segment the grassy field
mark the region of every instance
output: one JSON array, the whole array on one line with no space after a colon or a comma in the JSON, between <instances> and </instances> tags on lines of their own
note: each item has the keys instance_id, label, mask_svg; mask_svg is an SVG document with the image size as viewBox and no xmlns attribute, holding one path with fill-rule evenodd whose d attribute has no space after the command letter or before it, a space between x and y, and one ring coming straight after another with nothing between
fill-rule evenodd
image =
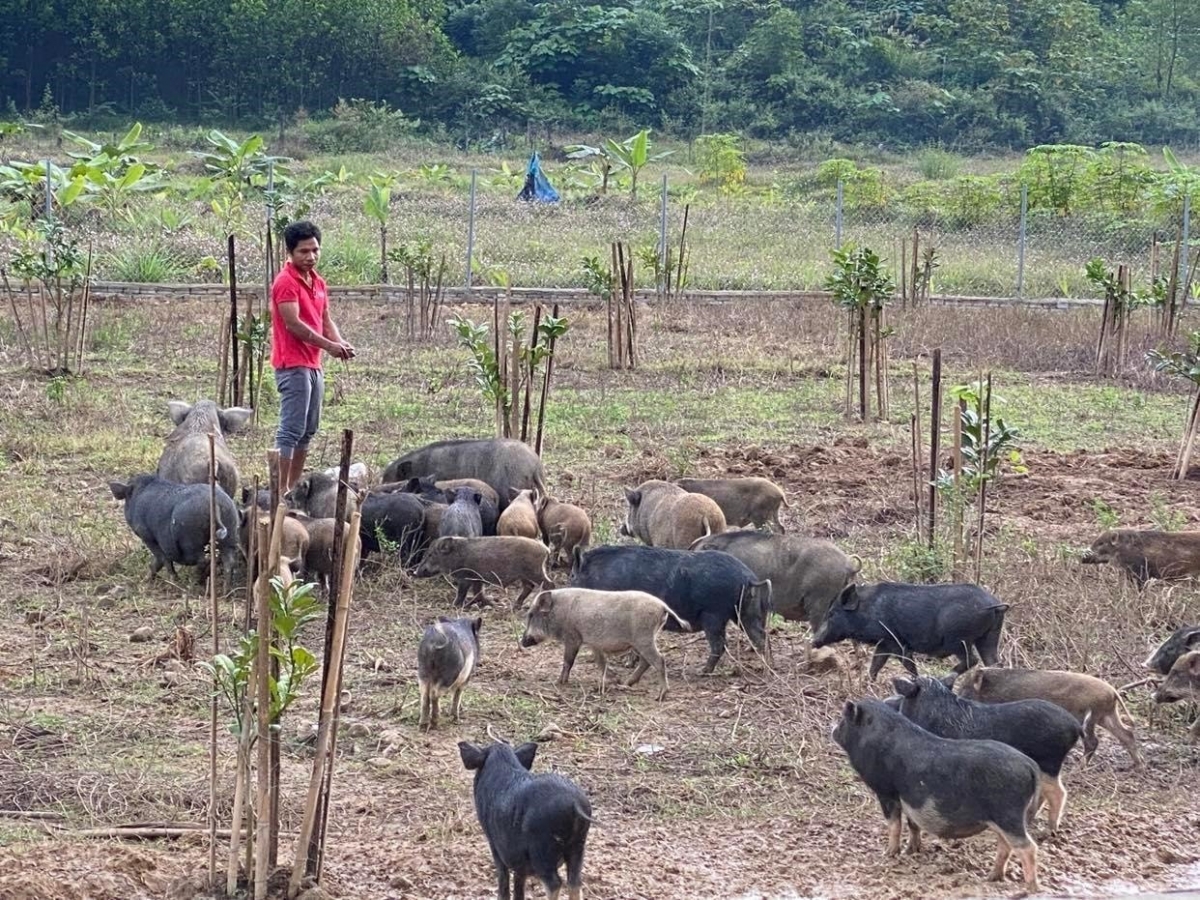
<instances>
[{"instance_id":1,"label":"grassy field","mask_svg":"<svg viewBox=\"0 0 1200 900\"><path fill-rule=\"evenodd\" d=\"M597 312L570 306L571 330L561 344L543 451L552 492L590 509L599 542L614 540L624 503L620 489L651 477L734 474L770 476L788 491L788 530L831 539L864 559L864 579L912 578L929 560L914 542L908 426L915 359L928 405L928 350L943 347L949 384L992 370L1005 419L1022 429L1027 475L1007 475L990 495L982 583L1012 606L1001 653L1004 663L1083 670L1122 684L1142 678L1136 665L1170 627L1200 620L1200 600L1193 585L1153 585L1140 597L1112 571L1079 566L1078 554L1114 516L1123 526L1198 527L1198 482L1168 480L1187 395L1147 375L1100 382L1088 374L1096 313L938 308L894 316L891 420L863 425L844 420L835 321L825 303L655 307L642 312L643 364L633 373L606 370L602 319ZM538 768L560 770L587 788L597 814L586 867L586 895L594 898L987 897L1011 895L1016 884L984 884L993 849L989 838L931 845L920 856L885 862L879 809L828 735L846 698L887 694L891 674L869 685L863 656L841 646L838 671L817 676L807 670L808 630L776 619L773 629L774 669L765 669L739 634L714 677L697 676L706 651L698 635L663 638L673 693L658 704L649 685L601 694L595 668L581 663L566 689L555 686L560 656L552 646L519 651L520 620L501 599L484 612L482 668L465 697L464 722L427 735L417 731L416 644L423 625L451 608L452 587L411 578L386 561L366 567L355 592L326 875L333 894L362 899L495 896L490 863L455 742L485 740L488 729L515 741L558 732L539 752ZM131 822L204 822L208 683L193 661L153 662L185 627L203 648L212 639L199 590L185 571L179 584L144 581L149 556L128 529L106 482L154 466L167 431L166 401L212 395L217 366L195 348L215 344L220 310L183 300L169 303L109 303L98 309L83 378L50 382L23 371L9 332L0 331L0 567L9 589L0 641L0 810L41 810L62 819L0 818L0 897L193 898L206 855L203 839L120 846L71 836L79 828ZM1186 711L1154 707L1143 687L1126 694L1148 767L1140 772L1106 734L1090 767L1073 754L1064 777L1071 795L1062 834L1041 840L1042 886L1057 895L1169 886L1200 880L1184 861L1194 848L1199 749L1186 746ZM349 366L329 364L330 400L312 464L334 464L340 428L354 428L357 456L380 467L403 450L436 438L489 435L490 417L446 332L431 345L406 344L395 309L354 305L336 315L361 355ZM284 830L296 828L312 756L302 737L316 717L310 690L284 723ZM230 441L246 479L264 473L277 410L269 394L256 427ZM219 805L226 816L232 801L233 739L223 736ZM242 616L236 603L223 612L219 634L228 647ZM150 643L129 642L139 626L151 627Z\"/></svg>"},{"instance_id":2,"label":"grassy field","mask_svg":"<svg viewBox=\"0 0 1200 900\"><path fill-rule=\"evenodd\" d=\"M901 243L920 224L923 244L938 251L931 287L935 293L1012 297L1018 281L1018 205L1011 201L980 225L958 228L932 218L903 193L914 184L938 191L958 175L1015 171L1021 157L965 158L934 152L904 156L834 147L798 151L750 143L745 182L728 191L701 182L700 165L689 145L663 144L675 153L644 170L636 200L619 178L608 195L597 198L582 164L567 161L555 148L544 147L547 174L564 196L554 207L515 203L529 151L516 149L494 155L468 154L446 146L410 141L376 154L319 155L290 136L270 150L297 158L293 168L301 181L328 171L347 175L312 198L307 213L326 230L323 263L335 283L374 283L380 279L379 230L363 211L367 175L395 174L389 229L390 246L423 239L429 242L436 260L445 254L448 284L465 280L470 177L478 172L474 255L485 264L504 268L517 286L584 286L583 255L606 255L613 240L652 252L659 239L661 177L668 177L668 239L677 247L685 209L688 205L689 284L704 289L818 289L830 273L830 253L836 243L836 187L817 172L826 157L851 155L879 172L886 200L855 205L851 193L843 220L843 240L869 244L899 269ZM135 195L115 217L98 208L86 214L84 223L97 251L98 276L119 281L190 281L207 273L205 258L224 259L226 224L210 210L210 198L191 195L205 169L188 151L206 148L202 130L171 128L146 132L158 148L149 157L165 168L164 190ZM1095 256L1134 265L1137 281L1148 279L1152 231L1167 232L1175 226L1040 214L1030 220L1022 293L1032 297L1097 295L1084 276L1084 264ZM240 274L243 281L261 277L260 239L266 208L256 199L242 209ZM0 148L4 159L52 159L66 165L65 149L27 135ZM654 275L639 262L638 283L652 286Z\"/></svg>"}]
</instances>

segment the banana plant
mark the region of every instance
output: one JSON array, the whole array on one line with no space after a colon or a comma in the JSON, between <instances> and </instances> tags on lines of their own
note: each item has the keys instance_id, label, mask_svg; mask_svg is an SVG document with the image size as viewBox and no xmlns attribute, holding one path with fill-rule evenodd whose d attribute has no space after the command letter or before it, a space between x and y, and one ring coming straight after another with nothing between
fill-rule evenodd
<instances>
[{"instance_id":1,"label":"banana plant","mask_svg":"<svg viewBox=\"0 0 1200 900\"><path fill-rule=\"evenodd\" d=\"M75 132L64 131L62 135L83 147L83 151L68 152L68 156L87 167L100 165L109 168L116 168L120 173L140 162L139 155L153 150L153 144L140 140L143 128L141 122L136 122L119 142L113 143L97 143Z\"/></svg>"},{"instance_id":2,"label":"banana plant","mask_svg":"<svg viewBox=\"0 0 1200 900\"><path fill-rule=\"evenodd\" d=\"M638 175L645 166L669 156L674 151L665 151L651 155L650 129L644 129L620 144L610 138L606 142L606 147L610 155L621 167L629 169L631 176L631 197L636 199Z\"/></svg>"},{"instance_id":3,"label":"banana plant","mask_svg":"<svg viewBox=\"0 0 1200 900\"><path fill-rule=\"evenodd\" d=\"M370 176L368 191L364 201L364 212L377 223L379 228L381 249L381 279L384 284L388 283L388 253L387 244L388 224L390 217L390 203L392 186L397 177L380 173Z\"/></svg>"},{"instance_id":4,"label":"banana plant","mask_svg":"<svg viewBox=\"0 0 1200 900\"><path fill-rule=\"evenodd\" d=\"M606 194L611 173L617 164L615 158L606 146L599 146L577 144L564 147L567 158L573 160L593 159L593 171L597 179L600 194Z\"/></svg>"}]
</instances>

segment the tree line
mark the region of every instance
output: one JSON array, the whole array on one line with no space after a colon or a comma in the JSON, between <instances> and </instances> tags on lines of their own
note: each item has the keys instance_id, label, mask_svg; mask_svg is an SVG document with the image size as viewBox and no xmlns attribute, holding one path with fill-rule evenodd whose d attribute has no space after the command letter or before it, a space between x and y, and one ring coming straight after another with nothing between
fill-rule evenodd
<instances>
[{"instance_id":1,"label":"tree line","mask_svg":"<svg viewBox=\"0 0 1200 900\"><path fill-rule=\"evenodd\" d=\"M436 135L475 145L516 130L654 128L681 136L732 131L773 139L883 142L897 146L938 143L962 149L1060 142L1091 143L1114 139L1186 145L1200 136L1200 3L1190 0L612 0L602 4L576 0L10 0L11 14L0 19L0 97L9 118L43 114L261 126L302 116L321 118L355 100Z\"/></svg>"}]
</instances>

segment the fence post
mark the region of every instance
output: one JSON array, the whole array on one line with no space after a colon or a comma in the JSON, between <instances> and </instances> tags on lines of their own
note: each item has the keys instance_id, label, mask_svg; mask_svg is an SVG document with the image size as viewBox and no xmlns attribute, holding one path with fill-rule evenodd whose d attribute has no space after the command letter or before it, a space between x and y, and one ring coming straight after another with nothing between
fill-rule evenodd
<instances>
[{"instance_id":1,"label":"fence post","mask_svg":"<svg viewBox=\"0 0 1200 900\"><path fill-rule=\"evenodd\" d=\"M667 264L667 230L668 208L668 175L663 172L662 179L660 213L660 236L658 252L660 264L658 277L656 281L656 288L659 292L665 287L664 276Z\"/></svg>"},{"instance_id":2,"label":"fence post","mask_svg":"<svg viewBox=\"0 0 1200 900\"><path fill-rule=\"evenodd\" d=\"M840 250L842 243L844 196L844 182L839 178L837 185L835 221L835 248Z\"/></svg>"},{"instance_id":3,"label":"fence post","mask_svg":"<svg viewBox=\"0 0 1200 900\"><path fill-rule=\"evenodd\" d=\"M1016 287L1016 295L1018 299L1022 297L1026 249L1028 192L1026 183L1021 185L1021 199L1018 244L1018 267Z\"/></svg>"},{"instance_id":4,"label":"fence post","mask_svg":"<svg viewBox=\"0 0 1200 900\"><path fill-rule=\"evenodd\" d=\"M465 288L470 292L472 285L472 279L471 266L472 262L475 232L475 211L477 170L472 168L469 198L468 230L465 267Z\"/></svg>"},{"instance_id":5,"label":"fence post","mask_svg":"<svg viewBox=\"0 0 1200 900\"><path fill-rule=\"evenodd\" d=\"M45 194L45 214L47 219L50 219L52 215L52 198L53 194L52 189L51 164L50 159L46 159L45 163L46 177L45 183L46 187Z\"/></svg>"},{"instance_id":6,"label":"fence post","mask_svg":"<svg viewBox=\"0 0 1200 900\"><path fill-rule=\"evenodd\" d=\"M1190 190L1185 192L1183 204L1182 234L1180 260L1182 267L1182 272L1177 283L1184 287L1184 292L1181 297L1179 310L1181 314L1187 303L1188 299L1186 289L1188 283L1190 252L1189 254L1190 234Z\"/></svg>"}]
</instances>

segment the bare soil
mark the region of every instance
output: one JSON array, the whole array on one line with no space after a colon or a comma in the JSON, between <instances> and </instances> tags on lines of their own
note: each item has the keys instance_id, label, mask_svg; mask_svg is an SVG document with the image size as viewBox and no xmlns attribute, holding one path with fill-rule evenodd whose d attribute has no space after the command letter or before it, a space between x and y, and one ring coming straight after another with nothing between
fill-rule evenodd
<instances>
[{"instance_id":1,"label":"bare soil","mask_svg":"<svg viewBox=\"0 0 1200 900\"><path fill-rule=\"evenodd\" d=\"M566 688L555 685L561 659L553 645L519 651L520 620L499 593L484 613L482 663L465 699L463 723L418 732L414 653L423 624L449 611L453 588L437 581L414 582L389 561L366 565L355 592L323 889L331 896L375 900L494 897L495 881L455 742L543 737L535 770L558 770L586 787L597 813L584 874L589 898L942 898L1015 896L1016 867L1005 884L986 884L994 848L990 838L928 843L920 855L886 861L881 812L829 736L846 698L889 693L892 666L875 685L865 682L865 653L840 646L833 672L810 668L807 628L776 621L773 669L767 669L738 634L714 677L696 675L707 651L701 636L663 636L672 693L656 703L653 682L601 691L597 670L582 658ZM177 307L114 307L103 314L130 327L126 344L93 360L92 372L59 403L11 357L0 380L0 573L11 590L0 612L0 810L54 812L55 820L0 816L0 900L191 898L202 896L208 839L201 835L137 843L74 836L79 829L130 823L205 823L209 683L193 660L166 659L184 628L202 659L213 641L195 580L144 582L148 556L126 527L105 482L155 463L166 431L165 400L211 393L215 368L183 323L215 321L218 311L183 302ZM864 578L901 578L910 572L915 518L906 407L883 425L837 424L836 337L827 317L796 309L788 334L770 343L735 329L736 310L647 312L643 371L619 375L602 369L603 323L594 313L578 313L563 352L558 408L601 409L616 388L704 397L732 383L776 389L832 383L814 402L832 425L775 424L754 432L685 414L657 423L637 410L581 426L549 415L547 463L552 491L584 505L612 534L622 513L621 485L680 475L765 475L786 488L788 530L832 539L864 560ZM1153 584L1140 595L1108 567L1081 567L1077 554L1100 532L1096 500L1120 511L1122 526L1151 526L1168 511L1174 524L1197 527L1200 482L1168 480L1175 449L1163 440L1062 453L1026 446L1027 475L1007 473L989 496L982 583L1012 606L1001 654L1005 663L1084 670L1122 685L1142 678L1138 665L1165 629L1200 617L1195 584ZM1053 838L1038 830L1043 888L1053 895L1083 896L1198 885L1200 749L1186 745L1186 709L1155 708L1141 686L1125 696L1148 764L1139 771L1106 733L1090 766L1074 754L1063 777L1070 794L1063 829ZM340 315L362 354L348 373L337 369L324 433L354 426L364 454L375 463L431 436L487 433L488 419L454 348L414 349L397 341L394 311L357 307ZM288 861L310 770L315 686L285 720L282 860ZM261 474L275 413L230 444L248 472ZM222 731L218 809L224 825L232 803L233 738ZM1036 347L995 341L999 356L970 364L1030 366ZM226 602L219 631L225 648L236 635L242 605ZM1083 381L1084 372L1045 375L1045 391ZM911 363L898 360L896 398L911 384ZM333 464L335 440L326 440L313 463ZM147 644L128 640L140 625L152 629ZM754 309L742 318L763 327L768 313ZM1070 339L1085 340L1088 330L1072 320ZM939 342L954 338L942 321Z\"/></svg>"}]
</instances>

